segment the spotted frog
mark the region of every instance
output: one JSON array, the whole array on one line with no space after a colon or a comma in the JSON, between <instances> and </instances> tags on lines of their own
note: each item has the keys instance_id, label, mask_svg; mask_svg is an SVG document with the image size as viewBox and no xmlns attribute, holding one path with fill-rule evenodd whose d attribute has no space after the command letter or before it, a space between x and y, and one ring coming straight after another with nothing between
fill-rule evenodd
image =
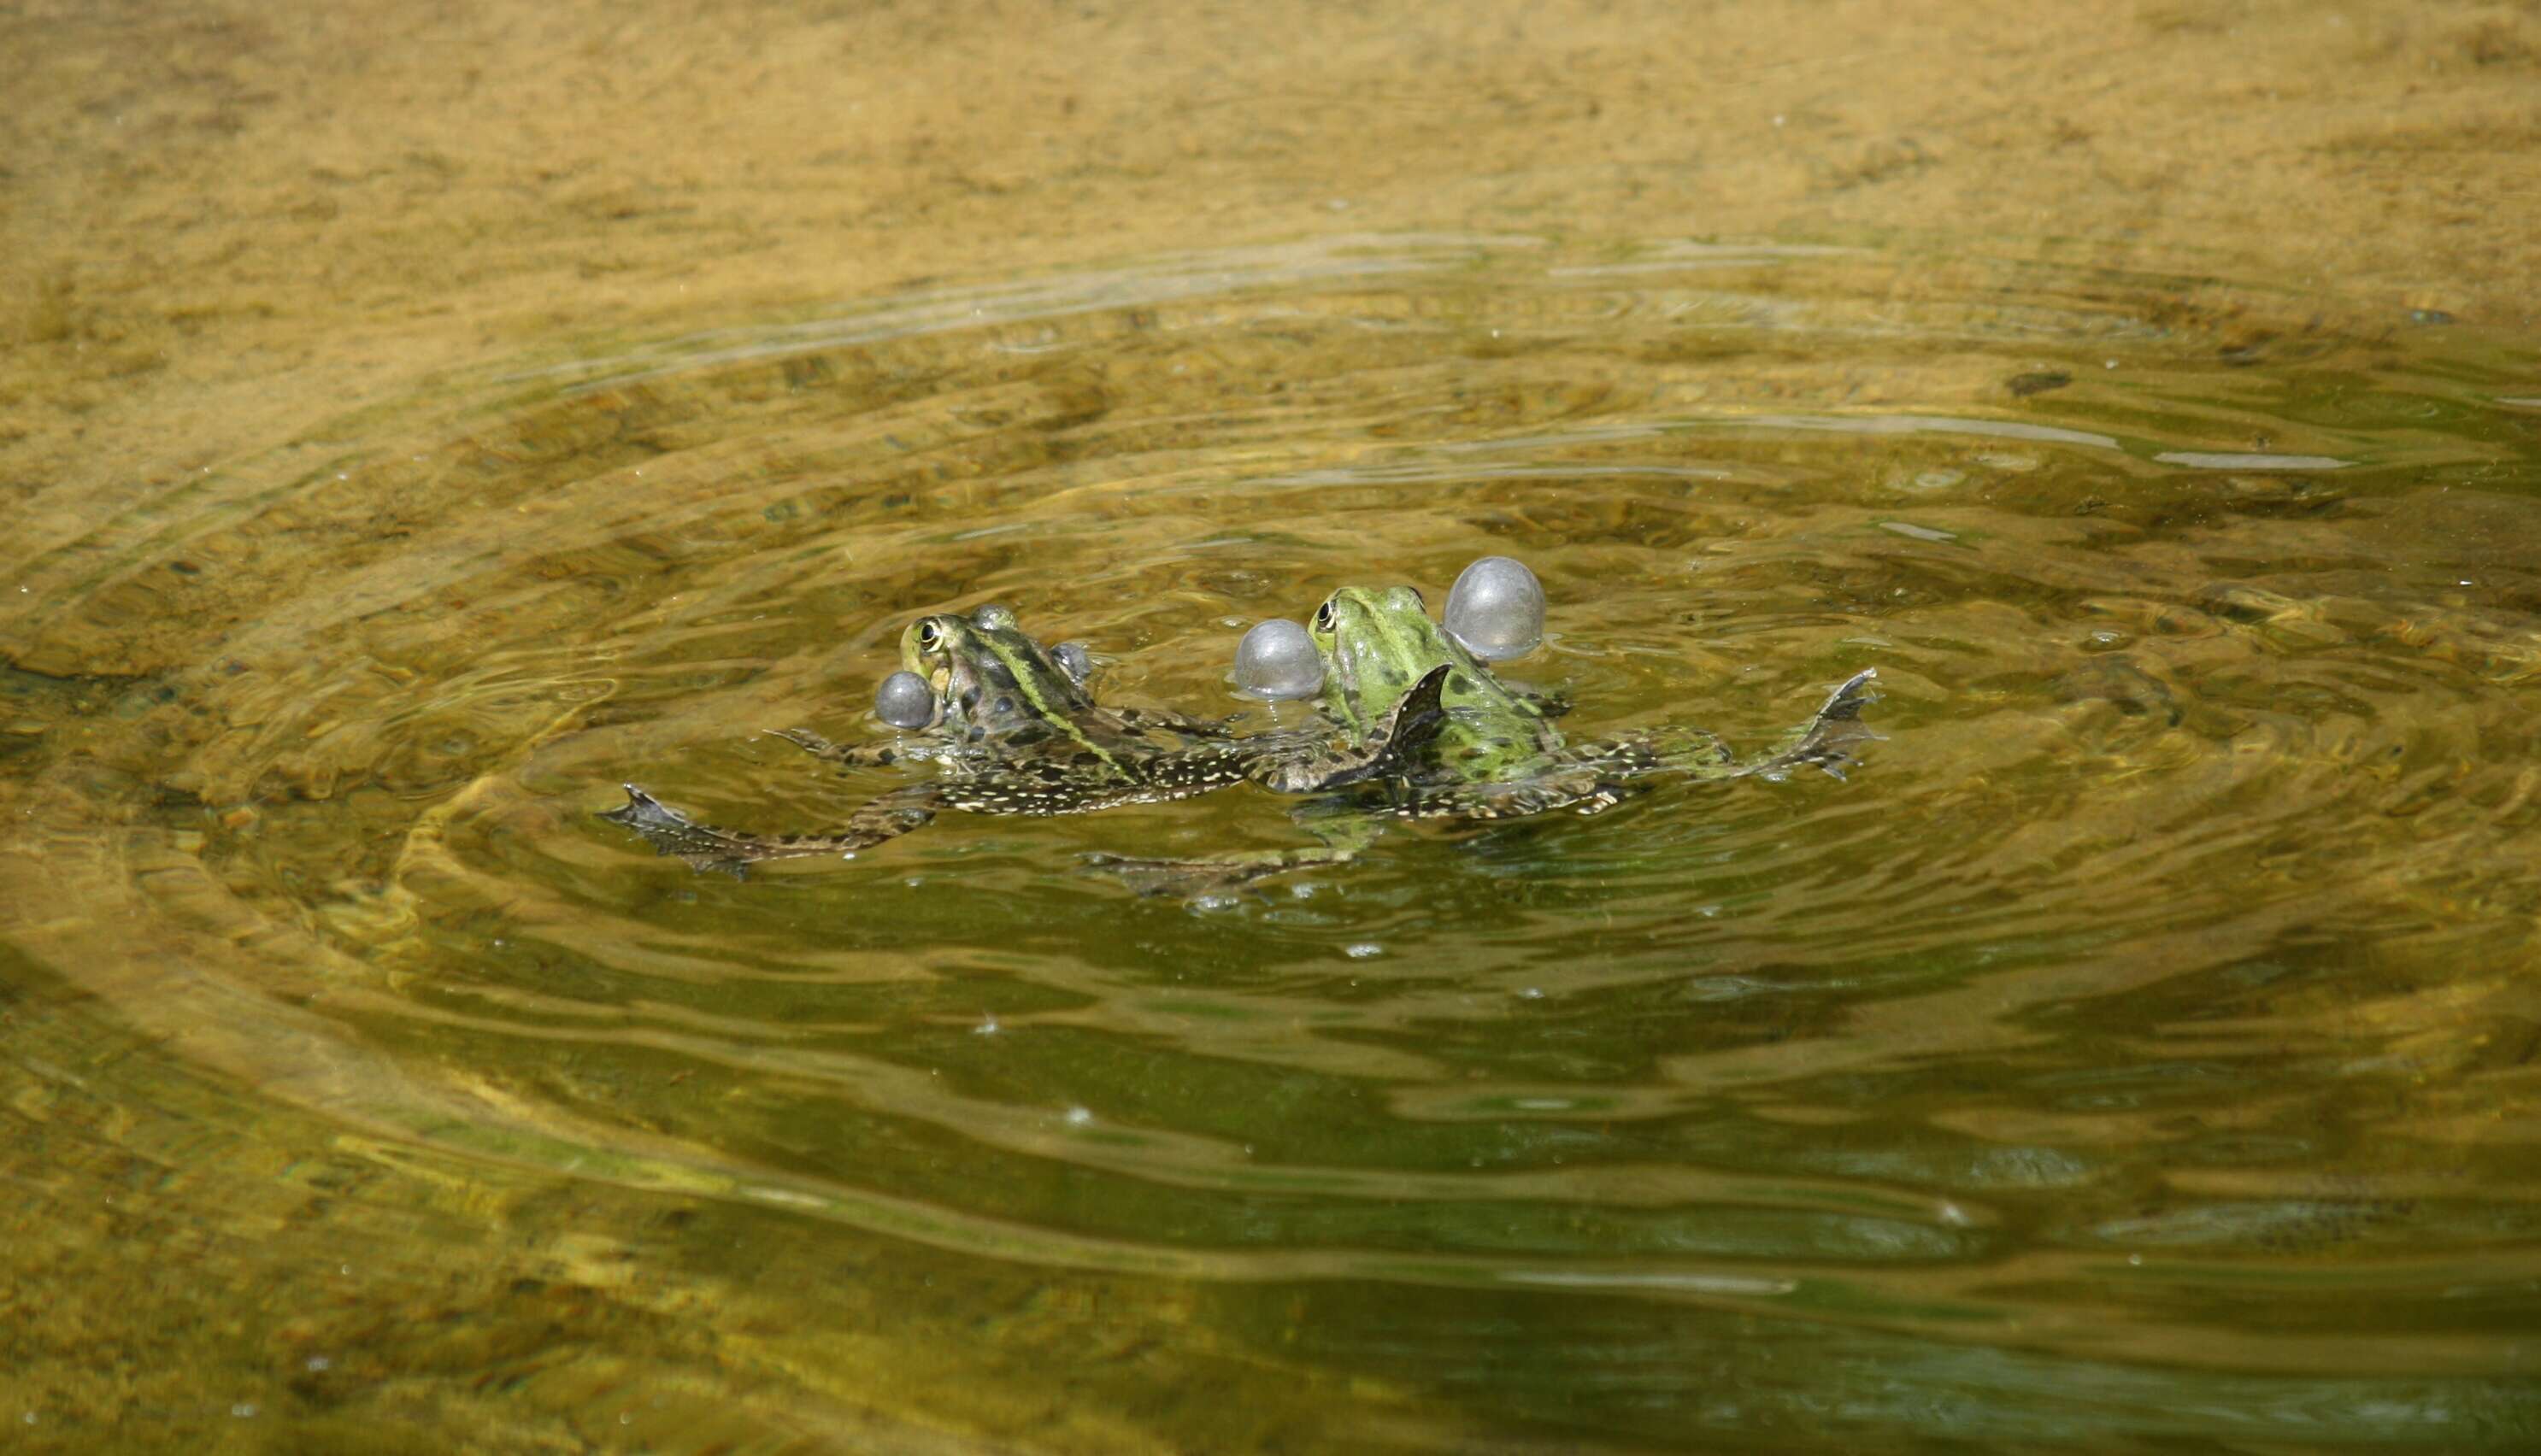
<instances>
[{"instance_id":1,"label":"spotted frog","mask_svg":"<svg viewBox=\"0 0 2541 1456\"><path fill-rule=\"evenodd\" d=\"M1810 720L1770 753L1742 763L1708 732L1671 727L1595 741L1567 742L1552 719L1568 706L1511 689L1430 619L1417 590L1345 587L1332 594L1315 613L1308 631L1326 672L1319 706L1338 728L1344 748L1361 753L1399 738L1351 779L1346 803L1317 817L1323 848L1189 861L1113 858L1106 863L1151 892L1203 890L1306 865L1351 859L1389 820L1494 820L1561 810L1591 816L1615 806L1642 786L1634 780L1668 771L1709 780L1758 775L1776 778L1810 765L1841 778L1859 742L1877 737L1859 722L1876 670L1863 670L1838 687ZM1444 721L1404 739L1392 730L1409 693L1443 675Z\"/></svg>"},{"instance_id":2,"label":"spotted frog","mask_svg":"<svg viewBox=\"0 0 2541 1456\"><path fill-rule=\"evenodd\" d=\"M882 794L852 813L840 827L814 834L762 836L700 824L628 783L626 804L599 814L697 869L739 874L752 862L826 854L848 856L924 826L945 809L992 815L1053 816L1187 798L1248 781L1287 794L1342 787L1375 772L1446 720L1438 702L1448 672L1407 685L1399 699L1345 737L1313 730L1238 736L1222 723L1100 703L1089 691L1084 656L1046 648L1024 631L1008 609L990 604L969 614L933 614L910 624L901 639L905 669L925 680L935 699L937 720L926 729L887 740L840 746L799 729L775 734L827 762L847 767L933 766L934 776Z\"/></svg>"}]
</instances>

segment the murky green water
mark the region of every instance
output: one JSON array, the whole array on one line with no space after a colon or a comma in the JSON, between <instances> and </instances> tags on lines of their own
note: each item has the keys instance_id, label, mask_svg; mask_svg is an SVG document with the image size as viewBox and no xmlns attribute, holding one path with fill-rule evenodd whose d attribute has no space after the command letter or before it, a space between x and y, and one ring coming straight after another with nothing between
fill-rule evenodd
<instances>
[{"instance_id":1,"label":"murky green water","mask_svg":"<svg viewBox=\"0 0 2541 1456\"><path fill-rule=\"evenodd\" d=\"M2515 1448L2541 1439L2541 986L2531 978L2541 777L2541 355L2528 340L2403 315L2369 335L2304 328L2301 296L2256 285L1818 249L1393 234L1186 255L497 358L422 397L363 401L327 435L148 491L101 529L26 522L0 580L17 603L0 701L8 1236L58 1243L62 1285L18 1293L20 1378L0 1418L55 1438L242 1439L259 1417L353 1440L380 1419L520 1444L1249 1449L1725 1446ZM1253 790L1071 820L946 818L861 858L699 878L593 818L627 778L721 823L817 829L898 779L822 771L764 728L851 737L910 617L993 600L1107 654L1110 696L1221 712L1236 632L1350 583L1443 586L1489 551L1530 561L1554 598L1551 643L1510 674L1570 694L1582 733L1683 721L1761 746L1860 667L1880 669L1879 744L1851 778L1664 786L1604 817L1395 831L1364 858L1207 907L1137 898L1078 867L1088 851L1196 852L1307 843L1283 802ZM127 1286L148 1338L81 1326L72 1287Z\"/></svg>"}]
</instances>

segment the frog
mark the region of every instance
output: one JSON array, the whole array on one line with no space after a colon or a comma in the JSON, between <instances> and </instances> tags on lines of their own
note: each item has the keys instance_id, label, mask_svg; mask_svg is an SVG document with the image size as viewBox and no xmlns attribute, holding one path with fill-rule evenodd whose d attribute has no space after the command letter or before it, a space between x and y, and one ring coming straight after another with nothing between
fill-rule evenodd
<instances>
[{"instance_id":1,"label":"frog","mask_svg":"<svg viewBox=\"0 0 2541 1456\"><path fill-rule=\"evenodd\" d=\"M842 746L803 729L777 730L771 734L841 769L933 766L934 776L882 793L832 829L806 834L758 835L699 823L629 782L624 805L597 814L696 869L742 876L753 862L819 855L847 857L923 827L945 809L984 815L1056 816L1187 798L1249 781L1286 795L1338 788L1376 772L1446 720L1439 698L1449 674L1443 667L1345 739L1313 729L1239 735L1224 721L1103 703L1090 691L1090 658L1075 643L1048 649L1022 629L1010 608L994 605L919 617L901 635L903 669L923 679L934 698L935 720L921 731Z\"/></svg>"},{"instance_id":2,"label":"frog","mask_svg":"<svg viewBox=\"0 0 2541 1456\"><path fill-rule=\"evenodd\" d=\"M1647 786L1639 780L1670 772L1712 781L1752 776L1778 778L1812 765L1841 779L1859 743L1879 737L1860 722L1877 669L1860 670L1835 689L1811 717L1769 753L1741 762L1715 736L1694 728L1663 728L1602 739L1571 742L1554 723L1570 704L1507 685L1430 616L1416 588L1342 587L1320 604L1307 628L1325 672L1317 707L1337 730L1344 750L1366 755L1416 687L1445 675L1440 696L1444 719L1408 738L1396 734L1367 762L1372 771L1300 792L1342 791L1346 801L1325 803L1313 817L1322 847L1195 860L1107 858L1104 865L1152 893L1204 893L1282 871L1348 860L1364 850L1386 822L1405 820L1483 822L1561 811L1586 816L1605 812Z\"/></svg>"}]
</instances>

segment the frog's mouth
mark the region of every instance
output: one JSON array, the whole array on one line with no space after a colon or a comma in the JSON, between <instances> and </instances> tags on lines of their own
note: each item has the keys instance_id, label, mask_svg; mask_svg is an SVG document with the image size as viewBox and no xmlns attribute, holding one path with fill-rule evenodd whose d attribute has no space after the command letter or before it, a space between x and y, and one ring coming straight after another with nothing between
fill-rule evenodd
<instances>
[{"instance_id":1,"label":"frog's mouth","mask_svg":"<svg viewBox=\"0 0 2541 1456\"><path fill-rule=\"evenodd\" d=\"M955 701L955 672L949 663L935 668L925 676L934 699L934 716L930 726L938 726L945 722Z\"/></svg>"},{"instance_id":2,"label":"frog's mouth","mask_svg":"<svg viewBox=\"0 0 2541 1456\"><path fill-rule=\"evenodd\" d=\"M1369 652L1363 644L1344 641L1335 654L1333 675L1337 700L1345 707L1354 727L1363 727L1370 710L1370 694L1387 691L1385 664L1381 654Z\"/></svg>"}]
</instances>

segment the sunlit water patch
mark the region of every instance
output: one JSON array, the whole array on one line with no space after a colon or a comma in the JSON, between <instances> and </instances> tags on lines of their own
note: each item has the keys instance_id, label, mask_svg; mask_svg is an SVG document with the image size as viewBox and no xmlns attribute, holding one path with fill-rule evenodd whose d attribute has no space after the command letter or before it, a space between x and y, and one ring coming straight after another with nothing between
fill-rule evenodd
<instances>
[{"instance_id":1,"label":"sunlit water patch","mask_svg":"<svg viewBox=\"0 0 2541 1456\"><path fill-rule=\"evenodd\" d=\"M2181 1437L2504 1444L2541 1430L2529 1319L2541 1301L2532 941L2541 625L2541 433L2529 346L2400 319L2374 337L2306 330L2298 301L2214 283L1797 250L1426 236L1192 255L514 360L91 520L31 522L8 562L6 916L15 945L179 1059L244 1087L228 1117L286 1107L468 1179L541 1178L906 1245L932 1270L988 1265L1179 1291L1187 1338L1254 1373L1373 1382L1314 1429L1420 1445L1478 1422L1649 1440L1845 1441L1863 1429L2005 1442ZM1603 817L1393 829L1359 859L1198 902L1141 897L1084 867L1094 852L1206 854L1311 843L1288 803L1253 789L1068 820L954 816L859 856L698 877L594 817L629 778L706 819L772 833L824 829L903 775L827 770L764 730L887 735L865 710L912 617L1002 601L1043 638L1089 641L1111 699L1298 723L1229 692L1236 636L1348 584L1445 586L1488 553L1528 561L1553 599L1547 643L1505 675L1569 696L1582 735L1679 722L1762 748L1858 669L1879 669L1878 743L1851 778L1660 784ZM1155 1427L1186 1442L1259 1437L1204 1400ZM819 1292L760 1291L787 1317L818 1323Z\"/></svg>"}]
</instances>

